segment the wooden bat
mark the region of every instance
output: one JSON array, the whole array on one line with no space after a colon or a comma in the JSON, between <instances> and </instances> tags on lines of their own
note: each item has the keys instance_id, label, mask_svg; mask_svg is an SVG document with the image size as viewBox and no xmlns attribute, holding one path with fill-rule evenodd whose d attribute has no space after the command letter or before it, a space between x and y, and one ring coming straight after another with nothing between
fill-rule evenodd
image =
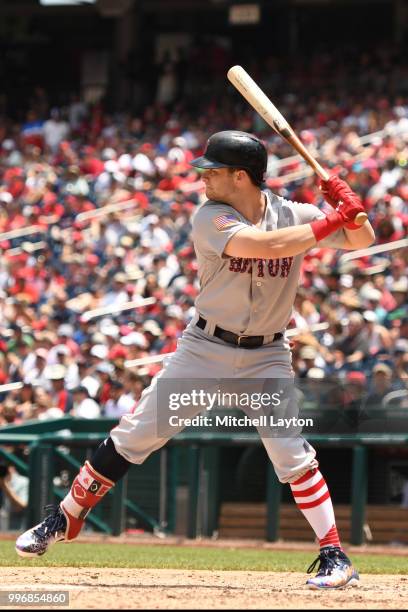
<instances>
[{"instance_id":1,"label":"wooden bat","mask_svg":"<svg viewBox=\"0 0 408 612\"><path fill-rule=\"evenodd\" d=\"M270 100L249 75L241 66L236 65L229 69L227 76L229 80L265 121L269 125L298 152L313 169L322 180L327 181L331 175L319 164L306 148L297 136L292 128L279 111ZM353 221L359 225L364 224L367 219L367 213L359 213Z\"/></svg>"}]
</instances>

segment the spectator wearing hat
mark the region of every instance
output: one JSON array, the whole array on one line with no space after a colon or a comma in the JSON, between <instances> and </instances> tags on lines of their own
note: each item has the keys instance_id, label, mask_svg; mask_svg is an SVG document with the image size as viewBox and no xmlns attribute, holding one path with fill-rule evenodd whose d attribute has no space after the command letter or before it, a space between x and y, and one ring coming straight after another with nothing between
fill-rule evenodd
<instances>
[{"instance_id":1,"label":"spectator wearing hat","mask_svg":"<svg viewBox=\"0 0 408 612\"><path fill-rule=\"evenodd\" d=\"M120 343L127 348L127 357L129 360L136 359L148 356L147 347L148 349L148 343L143 333L135 331L132 331L121 338Z\"/></svg>"},{"instance_id":2,"label":"spectator wearing hat","mask_svg":"<svg viewBox=\"0 0 408 612\"><path fill-rule=\"evenodd\" d=\"M346 355L347 362L355 364L360 361L368 354L369 344L365 328L363 314L356 312L352 312L348 318L347 330L345 335L337 347Z\"/></svg>"},{"instance_id":3,"label":"spectator wearing hat","mask_svg":"<svg viewBox=\"0 0 408 612\"><path fill-rule=\"evenodd\" d=\"M408 288L408 278L404 277L398 281L394 281L390 288L391 294L395 301L395 307L390 311L388 313L384 320L384 324L387 328L391 328L393 326L393 322L408 316L408 304L407 300Z\"/></svg>"},{"instance_id":4,"label":"spectator wearing hat","mask_svg":"<svg viewBox=\"0 0 408 612\"><path fill-rule=\"evenodd\" d=\"M325 373L323 369L315 366L309 369L303 379L301 388L306 400L318 407L322 403L322 399L328 391L322 383L325 377Z\"/></svg>"},{"instance_id":5,"label":"spectator wearing hat","mask_svg":"<svg viewBox=\"0 0 408 612\"><path fill-rule=\"evenodd\" d=\"M383 320L387 313L385 309L380 306L380 302L382 297L382 294L380 290L375 288L372 283L365 283L361 289L360 288L359 296L364 305L365 309L368 311L372 311L376 316L376 321L378 322Z\"/></svg>"},{"instance_id":6,"label":"spectator wearing hat","mask_svg":"<svg viewBox=\"0 0 408 612\"><path fill-rule=\"evenodd\" d=\"M394 284L406 278L406 272L407 266L403 259L399 257L395 257L397 258L393 258L390 265L391 273L385 280L386 288L391 289Z\"/></svg>"},{"instance_id":7,"label":"spectator wearing hat","mask_svg":"<svg viewBox=\"0 0 408 612\"><path fill-rule=\"evenodd\" d=\"M112 363L105 361L101 361L95 368L94 376L98 378L99 382L99 385L97 394L97 398L100 405L104 405L110 396L110 392L112 380L115 370L114 366Z\"/></svg>"},{"instance_id":8,"label":"spectator wearing hat","mask_svg":"<svg viewBox=\"0 0 408 612\"><path fill-rule=\"evenodd\" d=\"M68 346L61 344L63 345L58 345L54 348L56 360L56 364L57 363L64 365L66 369L65 380L65 387L69 390L79 385L79 373L77 361L74 359Z\"/></svg>"},{"instance_id":9,"label":"spectator wearing hat","mask_svg":"<svg viewBox=\"0 0 408 612\"><path fill-rule=\"evenodd\" d=\"M100 417L101 413L100 407L96 401L89 396L89 392L87 388L83 386L78 386L71 390L73 398L73 407L70 415L78 418L95 419Z\"/></svg>"},{"instance_id":10,"label":"spectator wearing hat","mask_svg":"<svg viewBox=\"0 0 408 612\"><path fill-rule=\"evenodd\" d=\"M74 341L73 337L74 333L74 327L70 324L64 323L58 327L57 333L58 339L58 345L65 345L69 349L71 356L76 356L80 353L78 344ZM52 355L50 355L50 360L55 360L56 356L56 352L54 348L52 351Z\"/></svg>"},{"instance_id":11,"label":"spectator wearing hat","mask_svg":"<svg viewBox=\"0 0 408 612\"><path fill-rule=\"evenodd\" d=\"M136 407L136 403L135 399L131 397L131 395L125 393L124 383L113 379L110 390L110 396L104 407L104 417L119 419L122 415L130 413Z\"/></svg>"},{"instance_id":12,"label":"spectator wearing hat","mask_svg":"<svg viewBox=\"0 0 408 612\"><path fill-rule=\"evenodd\" d=\"M395 378L398 386L408 389L408 339L399 338L395 343L394 350L394 368Z\"/></svg>"},{"instance_id":13,"label":"spectator wearing hat","mask_svg":"<svg viewBox=\"0 0 408 612\"><path fill-rule=\"evenodd\" d=\"M300 365L298 361L298 378L306 378L310 369L316 367L316 359L318 355L316 348L310 345L306 345L301 348L299 352Z\"/></svg>"},{"instance_id":14,"label":"spectator wearing hat","mask_svg":"<svg viewBox=\"0 0 408 612\"><path fill-rule=\"evenodd\" d=\"M347 372L344 381L344 387L345 391L344 398L345 408L358 410L362 409L367 392L367 378L363 372L356 370Z\"/></svg>"},{"instance_id":15,"label":"spectator wearing hat","mask_svg":"<svg viewBox=\"0 0 408 612\"><path fill-rule=\"evenodd\" d=\"M161 328L158 324L154 319L149 319L144 322L142 329L148 345L148 351L151 353L159 352L163 345L163 341L161 338L163 332Z\"/></svg>"},{"instance_id":16,"label":"spectator wearing hat","mask_svg":"<svg viewBox=\"0 0 408 612\"><path fill-rule=\"evenodd\" d=\"M61 364L57 364L53 365L50 365L46 367L44 374L51 382L51 394L52 406L60 409L62 413L67 414L71 411L73 404L72 394L65 388L66 367Z\"/></svg>"},{"instance_id":17,"label":"spectator wearing hat","mask_svg":"<svg viewBox=\"0 0 408 612\"><path fill-rule=\"evenodd\" d=\"M372 369L372 376L371 385L365 403L367 410L371 407L377 407L381 406L383 398L390 392L393 390L393 377L392 370L386 363L379 363Z\"/></svg>"},{"instance_id":18,"label":"spectator wearing hat","mask_svg":"<svg viewBox=\"0 0 408 612\"><path fill-rule=\"evenodd\" d=\"M366 310L363 314L363 318L365 322L365 332L367 337L368 347L368 351L370 355L374 355L382 349L390 350L392 346L392 339L388 330L383 326L378 323L378 318L375 312L371 310Z\"/></svg>"},{"instance_id":19,"label":"spectator wearing hat","mask_svg":"<svg viewBox=\"0 0 408 612\"><path fill-rule=\"evenodd\" d=\"M104 296L101 301L101 307L107 307L119 305L126 303L129 299L126 290L127 277L125 273L121 272L117 272L113 277L113 280L111 288Z\"/></svg>"}]
</instances>

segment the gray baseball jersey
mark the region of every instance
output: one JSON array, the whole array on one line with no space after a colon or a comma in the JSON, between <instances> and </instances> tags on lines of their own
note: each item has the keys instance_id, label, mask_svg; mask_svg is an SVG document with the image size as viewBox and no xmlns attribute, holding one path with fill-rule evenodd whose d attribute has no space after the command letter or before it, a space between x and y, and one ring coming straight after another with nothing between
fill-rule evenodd
<instances>
[{"instance_id":1,"label":"gray baseball jersey","mask_svg":"<svg viewBox=\"0 0 408 612\"><path fill-rule=\"evenodd\" d=\"M284 330L290 318L299 278L302 255L277 259L248 259L227 257L222 255L228 240L238 231L252 225L246 218L229 205L208 201L197 210L193 220L193 236L198 260L201 291L196 301L197 311L209 321L204 331L196 326L198 314L192 320L179 340L176 352L167 358L162 369L143 393L134 413L123 416L111 433L116 450L130 462L140 464L154 451L184 427L178 425L164 432L158 425L168 409L159 393L167 381L185 381L203 378L211 381L260 379L270 381L293 378L289 343L285 337L273 342L273 334ZM290 482L309 469L317 467L316 452L300 435L288 438L271 437L261 428L257 428L280 482ZM261 230L271 230L307 223L324 215L315 206L290 202L265 190L267 204ZM215 325L242 335L265 335L267 341L254 351L231 345L212 335ZM342 247L344 236L342 230L321 242L322 246ZM193 417L202 410L192 403L185 408L186 415Z\"/></svg>"},{"instance_id":2,"label":"gray baseball jersey","mask_svg":"<svg viewBox=\"0 0 408 612\"><path fill-rule=\"evenodd\" d=\"M272 335L285 329L291 317L292 307L296 294L303 254L292 257L284 257L277 259L250 259L224 256L223 252L228 241L239 231L248 227L256 227L232 206L219 202L207 201L197 211L192 221L194 243L199 266L200 292L195 304L198 311L209 323L239 334L248 335ZM307 223L325 216L316 206L289 201L266 190L267 205L262 224L258 229L268 231ZM340 248L344 240L344 230L340 230L324 240L318 245Z\"/></svg>"}]
</instances>

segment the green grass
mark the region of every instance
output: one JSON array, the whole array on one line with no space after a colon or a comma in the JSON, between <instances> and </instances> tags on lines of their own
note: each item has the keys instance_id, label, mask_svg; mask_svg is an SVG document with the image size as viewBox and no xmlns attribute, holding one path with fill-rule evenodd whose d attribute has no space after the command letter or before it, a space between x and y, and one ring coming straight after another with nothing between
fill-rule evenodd
<instances>
[{"instance_id":1,"label":"green grass","mask_svg":"<svg viewBox=\"0 0 408 612\"><path fill-rule=\"evenodd\" d=\"M156 545L152 546L123 544L57 544L43 558L31 560L18 557L14 549L14 542L0 540L0 566L65 567L89 567L177 569L263 571L305 571L315 557L314 553L306 552L263 550L229 548L183 547L164 545ZM361 573L408 574L408 557L399 557L359 554L353 560Z\"/></svg>"}]
</instances>

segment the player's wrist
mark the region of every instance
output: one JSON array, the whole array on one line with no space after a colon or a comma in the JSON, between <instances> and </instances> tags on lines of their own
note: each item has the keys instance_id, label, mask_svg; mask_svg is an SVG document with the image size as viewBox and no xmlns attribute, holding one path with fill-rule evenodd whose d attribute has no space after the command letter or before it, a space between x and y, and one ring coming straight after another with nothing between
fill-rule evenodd
<instances>
[{"instance_id":1,"label":"player's wrist","mask_svg":"<svg viewBox=\"0 0 408 612\"><path fill-rule=\"evenodd\" d=\"M339 229L344 226L344 220L341 214L337 211L333 211L327 215L324 219L319 219L314 221L309 224L313 232L317 242L322 240Z\"/></svg>"}]
</instances>

